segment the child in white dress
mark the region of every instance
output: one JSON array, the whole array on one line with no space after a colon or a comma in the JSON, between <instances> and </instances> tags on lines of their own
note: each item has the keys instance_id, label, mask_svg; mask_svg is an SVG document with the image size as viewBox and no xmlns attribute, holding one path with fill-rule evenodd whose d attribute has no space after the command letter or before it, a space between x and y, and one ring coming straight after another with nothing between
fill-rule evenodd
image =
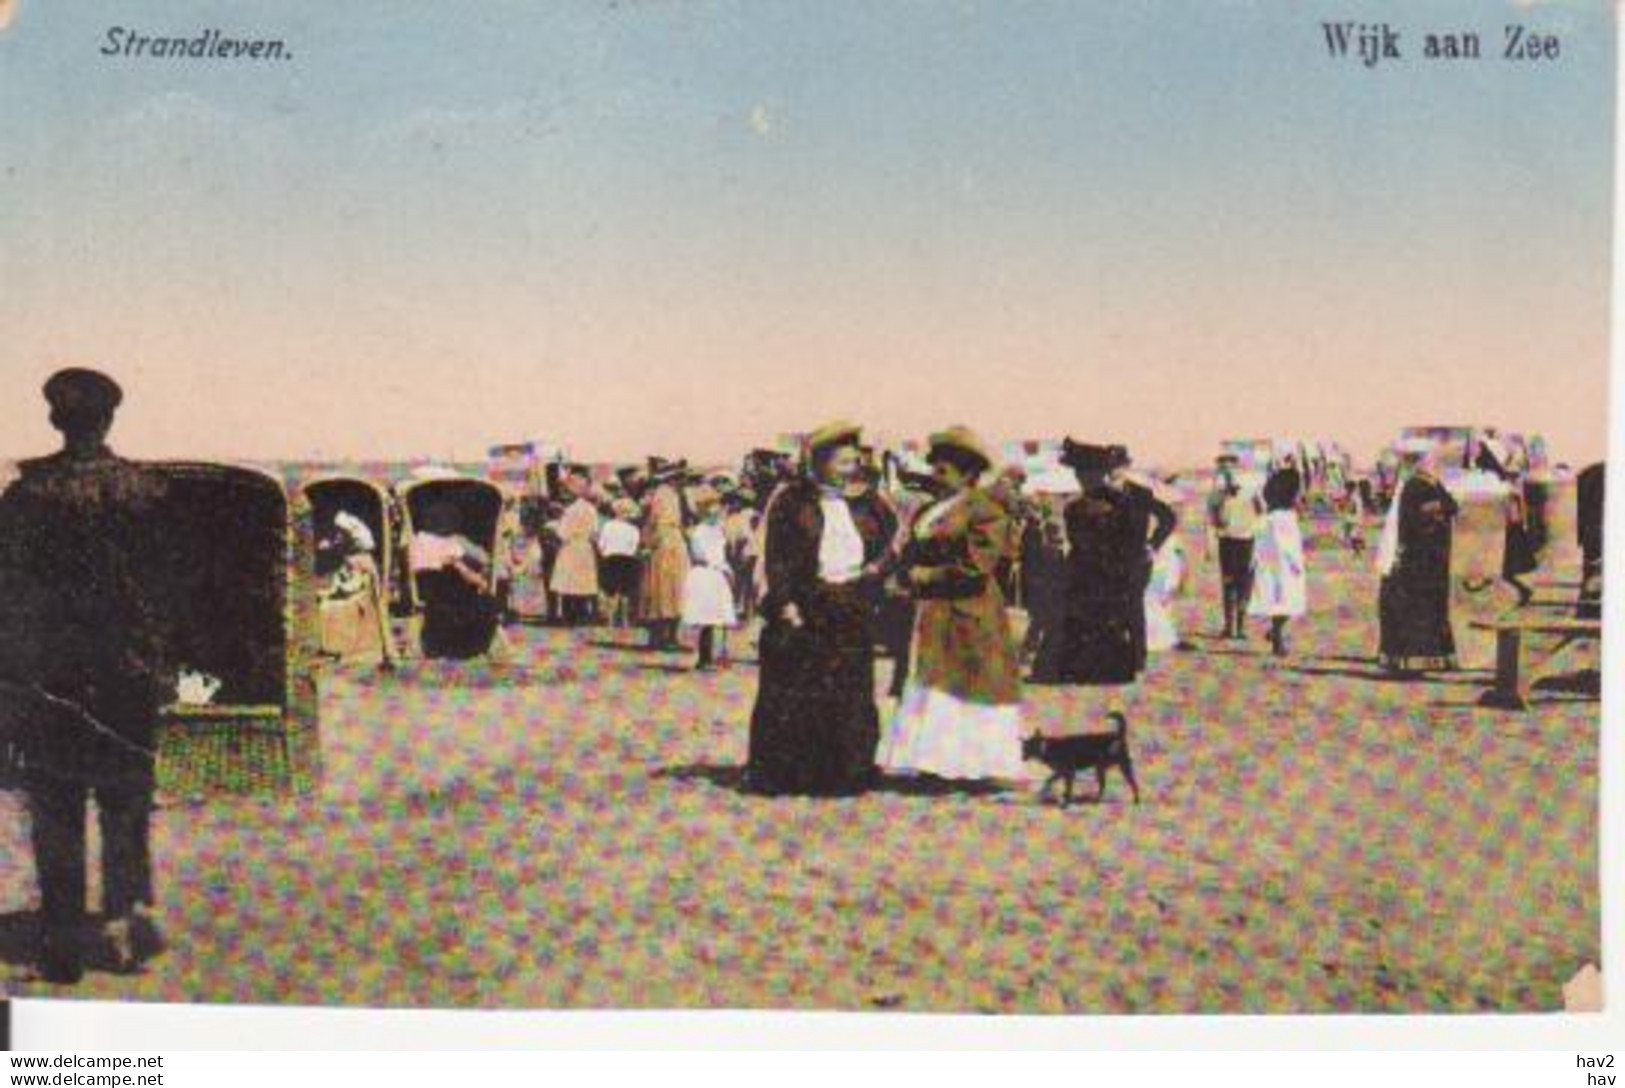
<instances>
[{"instance_id":1,"label":"child in white dress","mask_svg":"<svg viewBox=\"0 0 1625 1088\"><path fill-rule=\"evenodd\" d=\"M681 622L699 631L697 669L705 671L727 662L726 631L737 624L726 531L723 525L721 505L714 493L702 492L693 500L699 521L689 532L689 545L692 565L684 584Z\"/></svg>"}]
</instances>

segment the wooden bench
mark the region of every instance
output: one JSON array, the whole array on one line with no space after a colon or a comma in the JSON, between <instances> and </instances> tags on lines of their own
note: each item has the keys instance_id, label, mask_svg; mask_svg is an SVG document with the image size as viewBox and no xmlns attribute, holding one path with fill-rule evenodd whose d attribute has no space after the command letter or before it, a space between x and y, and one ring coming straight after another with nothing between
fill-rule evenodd
<instances>
[{"instance_id":1,"label":"wooden bench","mask_svg":"<svg viewBox=\"0 0 1625 1088\"><path fill-rule=\"evenodd\" d=\"M1532 675L1526 659L1526 636L1552 636L1559 640L1557 645L1543 657L1543 663L1549 661L1567 647L1579 642L1600 640L1602 629L1601 620L1566 618L1542 618L1515 615L1492 621L1479 621L1472 624L1473 629L1493 631L1497 638L1495 685L1480 698L1480 705L1505 709L1523 710L1528 708Z\"/></svg>"}]
</instances>

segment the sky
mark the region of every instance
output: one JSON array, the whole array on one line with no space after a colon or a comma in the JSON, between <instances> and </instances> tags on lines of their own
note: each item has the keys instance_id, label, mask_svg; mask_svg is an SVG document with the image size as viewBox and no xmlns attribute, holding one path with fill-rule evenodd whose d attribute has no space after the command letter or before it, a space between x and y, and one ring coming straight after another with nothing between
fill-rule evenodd
<instances>
[{"instance_id":1,"label":"sky","mask_svg":"<svg viewBox=\"0 0 1625 1088\"><path fill-rule=\"evenodd\" d=\"M965 422L993 440L1062 435L1126 442L1143 462L1196 464L1228 436L1336 438L1366 457L1408 423L1485 423L1547 434L1557 458L1581 462L1605 452L1615 26L1608 2L1429 3L1015 0L568 0L513 2L13 0L0 58L0 457L52 446L37 386L57 366L99 365L127 389L114 445L134 457L476 457L494 442L549 440L588 460L658 453L722 462L781 433L848 416L893 439ZM1360 65L1327 57L1324 19L1390 20L1411 49L1426 30L1480 30L1488 56L1476 62ZM262 62L102 57L112 26L151 35L281 37L292 59ZM1543 65L1500 60L1501 26L1512 21L1560 35L1561 59Z\"/></svg>"}]
</instances>

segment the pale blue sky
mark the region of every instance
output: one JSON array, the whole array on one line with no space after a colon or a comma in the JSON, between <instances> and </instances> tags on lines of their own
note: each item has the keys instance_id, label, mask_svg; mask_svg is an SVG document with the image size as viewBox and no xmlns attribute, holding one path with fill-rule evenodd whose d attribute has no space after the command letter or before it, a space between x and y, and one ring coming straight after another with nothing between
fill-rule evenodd
<instances>
[{"instance_id":1,"label":"pale blue sky","mask_svg":"<svg viewBox=\"0 0 1625 1088\"><path fill-rule=\"evenodd\" d=\"M124 378L132 396L120 436L133 453L244 456L470 454L495 441L543 436L607 458L659 449L708 459L839 413L901 435L962 419L999 438L1068 432L1124 439L1163 461L1201 458L1227 433L1329 434L1367 452L1405 422L1463 420L1550 431L1560 457L1603 450L1614 48L1610 5L1218 3L720 2L89 2L24 1L0 41L0 375L0 454L46 443L34 385L57 364L99 362ZM1410 40L1428 28L1482 30L1491 56L1474 64L1366 68L1327 59L1321 18L1391 19ZM294 59L266 64L109 59L96 55L109 25L187 36L207 28L285 38ZM1511 20L1561 34L1562 60L1537 67L1497 59L1500 26Z\"/></svg>"}]
</instances>

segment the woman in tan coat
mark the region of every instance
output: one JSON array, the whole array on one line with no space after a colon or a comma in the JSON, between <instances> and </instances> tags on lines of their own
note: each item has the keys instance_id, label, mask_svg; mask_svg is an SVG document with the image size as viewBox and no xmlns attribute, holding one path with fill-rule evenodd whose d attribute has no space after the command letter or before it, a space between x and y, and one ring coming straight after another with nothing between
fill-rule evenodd
<instances>
[{"instance_id":1,"label":"woman in tan coat","mask_svg":"<svg viewBox=\"0 0 1625 1088\"><path fill-rule=\"evenodd\" d=\"M677 628L681 618L685 583L691 565L684 525L683 502L678 489L683 471L681 466L656 461L651 467L651 492L648 502L643 534L646 559L640 617L649 627L651 648L665 650L678 649Z\"/></svg>"},{"instance_id":2,"label":"woman in tan coat","mask_svg":"<svg viewBox=\"0 0 1625 1088\"><path fill-rule=\"evenodd\" d=\"M931 436L929 457L941 497L919 513L901 559L918 606L910 677L881 746L880 766L895 772L925 774L956 780L1023 778L1019 656L998 574L1009 558L1009 517L1005 508L977 483L992 463L981 441L965 428L955 427Z\"/></svg>"}]
</instances>

